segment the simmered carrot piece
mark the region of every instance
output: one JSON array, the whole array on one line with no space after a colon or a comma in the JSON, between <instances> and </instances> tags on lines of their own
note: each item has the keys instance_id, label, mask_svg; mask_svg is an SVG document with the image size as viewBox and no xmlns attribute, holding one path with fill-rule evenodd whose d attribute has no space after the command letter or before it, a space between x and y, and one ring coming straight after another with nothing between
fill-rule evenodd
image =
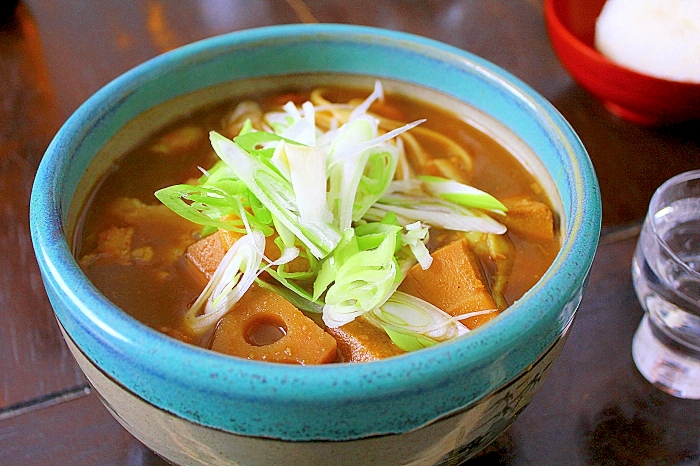
<instances>
[{"instance_id":1,"label":"simmered carrot piece","mask_svg":"<svg viewBox=\"0 0 700 466\"><path fill-rule=\"evenodd\" d=\"M275 235L266 238L265 254L270 260L274 261L280 258L281 254L281 250L274 241L277 236ZM309 269L309 260L302 256L298 256L287 264L286 267L287 272L301 272Z\"/></svg>"},{"instance_id":2,"label":"simmered carrot piece","mask_svg":"<svg viewBox=\"0 0 700 466\"><path fill-rule=\"evenodd\" d=\"M214 335L211 350L248 359L284 363L307 364L318 364L334 362L337 356L337 344L335 339L290 303L274 292L258 286L254 284L219 323Z\"/></svg>"},{"instance_id":3,"label":"simmered carrot piece","mask_svg":"<svg viewBox=\"0 0 700 466\"><path fill-rule=\"evenodd\" d=\"M242 233L232 232L232 231L220 229L216 234L219 236L220 241L223 246L225 251L228 251L238 239L240 239L243 235Z\"/></svg>"},{"instance_id":4,"label":"simmered carrot piece","mask_svg":"<svg viewBox=\"0 0 700 466\"><path fill-rule=\"evenodd\" d=\"M208 279L212 276L225 254L243 234L225 230L220 230L194 243L187 248L186 255L190 260ZM278 259L282 253L279 248L274 242L274 236L266 238L265 254L267 258L273 261ZM286 266L287 272L300 272L308 269L308 259L301 257L297 257ZM260 278L266 278L268 274L264 273Z\"/></svg>"},{"instance_id":5,"label":"simmered carrot piece","mask_svg":"<svg viewBox=\"0 0 700 466\"><path fill-rule=\"evenodd\" d=\"M343 359L343 362L365 362L378 360L405 353L405 352L395 345L384 330L373 325L362 317L359 317L354 320L338 328L329 328L326 330L337 342L339 351Z\"/></svg>"},{"instance_id":6,"label":"simmered carrot piece","mask_svg":"<svg viewBox=\"0 0 700 466\"><path fill-rule=\"evenodd\" d=\"M187 248L186 256L209 280L226 253L226 252L241 235L240 234L224 230L220 230L210 235L205 237L194 243Z\"/></svg>"},{"instance_id":7,"label":"simmered carrot piece","mask_svg":"<svg viewBox=\"0 0 700 466\"><path fill-rule=\"evenodd\" d=\"M535 242L548 242L554 239L554 217L550 208L545 204L541 202L521 197L501 199L503 203L508 209L507 215L503 218L499 218L506 226L509 230L518 235Z\"/></svg>"},{"instance_id":8,"label":"simmered carrot piece","mask_svg":"<svg viewBox=\"0 0 700 466\"><path fill-rule=\"evenodd\" d=\"M433 262L427 270L423 270L418 264L412 267L399 287L399 290L417 297L434 305L451 315L456 316L476 311L489 310L495 310L490 313L461 320L470 330L483 324L492 318L498 315L497 307L489 291L478 259L471 250L467 239L462 239L453 242L436 251L432 254Z\"/></svg>"}]
</instances>

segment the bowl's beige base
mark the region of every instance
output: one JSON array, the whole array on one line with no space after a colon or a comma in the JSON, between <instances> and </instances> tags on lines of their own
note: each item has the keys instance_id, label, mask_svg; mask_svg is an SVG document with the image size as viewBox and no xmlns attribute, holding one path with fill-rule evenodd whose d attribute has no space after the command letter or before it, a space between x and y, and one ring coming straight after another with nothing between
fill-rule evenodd
<instances>
[{"instance_id":1,"label":"bowl's beige base","mask_svg":"<svg viewBox=\"0 0 700 466\"><path fill-rule=\"evenodd\" d=\"M276 466L297 465L313 466L406 465L456 465L477 453L502 433L530 401L561 351L565 338L561 338L544 353L537 362L505 386L465 409L410 432L398 435L385 435L349 441L336 442L326 441L291 442L264 438L243 436L193 423L153 406L110 379L87 358L64 332L64 336L71 351L90 382L114 417L133 435L160 456L177 465L232 465L251 466L272 465Z\"/></svg>"}]
</instances>

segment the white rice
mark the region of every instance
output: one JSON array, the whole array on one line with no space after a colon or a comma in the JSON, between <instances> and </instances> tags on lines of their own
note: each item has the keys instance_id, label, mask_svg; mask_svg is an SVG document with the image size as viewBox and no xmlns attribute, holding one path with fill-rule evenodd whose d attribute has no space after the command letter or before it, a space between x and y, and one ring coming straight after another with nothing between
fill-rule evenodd
<instances>
[{"instance_id":1,"label":"white rice","mask_svg":"<svg viewBox=\"0 0 700 466\"><path fill-rule=\"evenodd\" d=\"M607 0L597 21L595 35L595 46L600 52L619 64L639 72L664 79L700 83L700 0Z\"/></svg>"}]
</instances>

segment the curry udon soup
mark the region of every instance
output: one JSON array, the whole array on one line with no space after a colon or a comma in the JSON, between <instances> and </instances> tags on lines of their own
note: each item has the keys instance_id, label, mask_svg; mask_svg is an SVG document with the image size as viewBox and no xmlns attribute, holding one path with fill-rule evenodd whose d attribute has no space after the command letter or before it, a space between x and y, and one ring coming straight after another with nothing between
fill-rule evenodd
<instances>
[{"instance_id":1,"label":"curry udon soup","mask_svg":"<svg viewBox=\"0 0 700 466\"><path fill-rule=\"evenodd\" d=\"M392 92L376 83L374 89L332 84L321 86L284 85L284 91L262 90L212 104L169 121L118 158L93 189L75 232L75 255L86 275L107 298L141 322L179 340L242 358L300 364L372 361L427 347L465 334L495 317L533 286L552 262L560 246L558 219L542 186L508 146L458 110L454 112L412 96L394 83Z\"/></svg>"}]
</instances>

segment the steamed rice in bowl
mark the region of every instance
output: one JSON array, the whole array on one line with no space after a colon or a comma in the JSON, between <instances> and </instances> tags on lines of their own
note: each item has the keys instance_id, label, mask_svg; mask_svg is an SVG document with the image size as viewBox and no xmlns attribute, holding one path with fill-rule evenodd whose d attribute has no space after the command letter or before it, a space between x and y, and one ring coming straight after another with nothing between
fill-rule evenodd
<instances>
[{"instance_id":1,"label":"steamed rice in bowl","mask_svg":"<svg viewBox=\"0 0 700 466\"><path fill-rule=\"evenodd\" d=\"M683 121L700 118L700 83L660 78L620 63L605 55L595 47L596 23L605 4L605 0L544 0L545 21L554 52L577 83L602 102L606 109L615 115L634 123L647 126L655 126L673 124ZM609 26L600 29L611 36L601 47L616 46L616 41L611 38L625 29L636 28L630 36L651 34L641 39L646 44L649 39L660 43L669 42L671 38L652 34L651 31L639 26L655 19L649 18L623 26L628 17L618 12ZM622 7L630 11L629 18L634 18L637 12L649 13L648 1L628 2L622 0ZM697 19L697 15L688 18L675 15L682 28L694 35L693 28L683 28ZM633 43L621 52L631 56L639 55L640 49ZM670 50L668 56L678 60L683 50ZM624 34L619 43L627 44L630 34ZM654 43L648 50L651 56L655 56L655 48L658 44ZM699 61L696 57L691 64L684 63L691 68ZM688 10L694 10L697 6L688 2ZM670 1L663 4L676 5L681 3ZM674 18L667 14L659 17Z\"/></svg>"},{"instance_id":2,"label":"steamed rice in bowl","mask_svg":"<svg viewBox=\"0 0 700 466\"><path fill-rule=\"evenodd\" d=\"M700 0L607 0L596 23L595 36L595 45L598 50L612 60L628 68L651 76L675 81L700 83Z\"/></svg>"}]
</instances>

